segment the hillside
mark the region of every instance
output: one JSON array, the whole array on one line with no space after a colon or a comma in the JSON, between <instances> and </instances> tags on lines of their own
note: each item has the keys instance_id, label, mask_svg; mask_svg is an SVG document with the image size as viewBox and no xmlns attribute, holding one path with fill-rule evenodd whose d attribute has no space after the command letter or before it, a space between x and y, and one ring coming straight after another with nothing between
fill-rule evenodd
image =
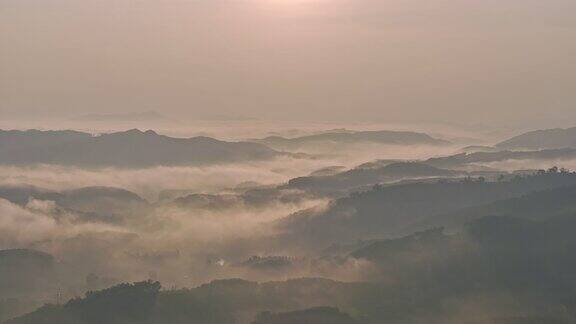
<instances>
[{"instance_id":1,"label":"hillside","mask_svg":"<svg viewBox=\"0 0 576 324\"><path fill-rule=\"evenodd\" d=\"M7 249L5 250L0 250L0 300L7 297L12 297L31 296L54 284L50 281L54 278L54 268L56 263L55 259L51 255L31 249Z\"/></svg>"},{"instance_id":2,"label":"hillside","mask_svg":"<svg viewBox=\"0 0 576 324\"><path fill-rule=\"evenodd\" d=\"M370 143L392 145L446 145L451 144L447 141L435 138L423 133L404 131L385 131L330 131L318 134L292 138L288 138L276 136L253 140L256 142L264 144L275 149L292 151L305 148L308 146L313 146L327 143L344 145L347 144L355 144Z\"/></svg>"},{"instance_id":3,"label":"hillside","mask_svg":"<svg viewBox=\"0 0 576 324\"><path fill-rule=\"evenodd\" d=\"M226 142L206 137L184 138L176 138L160 135L151 130L144 132L135 129L127 131L93 136L87 133L71 131L40 131L36 130L20 131L0 131L0 164L9 165L49 164L88 167L138 167L192 165L200 165L270 159L281 154L260 144L244 142Z\"/></svg>"},{"instance_id":4,"label":"hillside","mask_svg":"<svg viewBox=\"0 0 576 324\"><path fill-rule=\"evenodd\" d=\"M26 206L33 200L53 202L56 208L53 212L57 214L64 212L71 212L77 216L76 221L85 222L91 221L98 222L121 223L130 215L143 215L147 212L147 208L150 207L148 202L134 193L127 190L111 187L86 187L59 191L51 190L25 185L0 185L0 198L21 206Z\"/></svg>"},{"instance_id":5,"label":"hillside","mask_svg":"<svg viewBox=\"0 0 576 324\"><path fill-rule=\"evenodd\" d=\"M563 129L560 128L532 131L514 137L494 145L500 149L527 149L532 150L545 149L576 148L576 127Z\"/></svg>"},{"instance_id":6,"label":"hillside","mask_svg":"<svg viewBox=\"0 0 576 324\"><path fill-rule=\"evenodd\" d=\"M377 186L368 191L354 193L347 197L337 199L325 210L309 210L300 212L278 221L277 226L284 236L285 242L314 246L321 248L337 242L349 242L381 237L389 235L395 236L403 233L412 226L420 224L437 215L446 214L466 208L488 204L496 201L518 197L536 191L558 188L569 185L576 185L576 173L547 173L539 175L520 177L505 182L486 182L481 180L469 179L453 181L439 181L432 183L417 183L386 186Z\"/></svg>"},{"instance_id":7,"label":"hillside","mask_svg":"<svg viewBox=\"0 0 576 324\"><path fill-rule=\"evenodd\" d=\"M437 168L426 164L414 162L396 162L372 168L359 167L349 170L331 175L323 176L310 176L291 179L284 188L305 190L313 193L339 196L344 194L345 195L355 190L377 184L394 182L407 179L416 179L442 177L450 177L465 176L467 173Z\"/></svg>"},{"instance_id":8,"label":"hillside","mask_svg":"<svg viewBox=\"0 0 576 324\"><path fill-rule=\"evenodd\" d=\"M540 161L546 161L571 160L576 158L576 149L564 148L566 149L549 149L533 151L509 151L487 152L462 153L444 157L436 157L428 159L424 163L441 168L455 168L462 167L473 164L478 164L495 162L512 161L510 160L521 161L531 160Z\"/></svg>"},{"instance_id":9,"label":"hillside","mask_svg":"<svg viewBox=\"0 0 576 324\"><path fill-rule=\"evenodd\" d=\"M359 264L369 262L372 275L369 281L348 283L331 280L310 278L258 283L239 279L219 280L192 289L160 290L160 283L150 281L119 285L105 290L87 293L85 297L73 299L63 305L47 305L29 314L6 322L8 324L121 324L134 323L157 324L161 323L178 324L190 323L192 317L197 324L266 324L270 323L295 324L345 323L380 324L437 324L456 323L487 324L574 323L576 309L574 283L576 241L572 230L576 224L576 217L555 217L545 221L534 221L503 217L484 217L469 224L458 234L448 235L437 229L413 234L398 239L378 241L359 249L347 257ZM474 308L474 313L460 311Z\"/></svg>"},{"instance_id":10,"label":"hillside","mask_svg":"<svg viewBox=\"0 0 576 324\"><path fill-rule=\"evenodd\" d=\"M484 205L471 207L445 214L438 215L431 217L420 223L414 225L411 230L419 230L440 226L455 229L459 229L465 224L471 221L488 215L493 216L503 216L527 219L532 220L543 220L564 215L576 215L576 186L569 186L534 192L519 197L497 201Z\"/></svg>"}]
</instances>

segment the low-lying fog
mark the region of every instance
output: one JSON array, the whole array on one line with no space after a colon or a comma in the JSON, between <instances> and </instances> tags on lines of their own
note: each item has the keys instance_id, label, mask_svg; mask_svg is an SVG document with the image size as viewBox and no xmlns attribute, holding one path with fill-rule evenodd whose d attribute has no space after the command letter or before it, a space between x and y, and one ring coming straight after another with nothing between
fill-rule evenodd
<instances>
[{"instance_id":1,"label":"low-lying fog","mask_svg":"<svg viewBox=\"0 0 576 324\"><path fill-rule=\"evenodd\" d=\"M50 253L60 260L61 275L67 280L61 284L69 288L71 296L82 291L85 278L90 272L109 279L107 283L143 279L152 276L168 285L191 286L217 278L242 277L253 279L275 279L293 276L318 276L308 267L301 267L288 273L271 273L249 272L240 265L252 256L284 256L306 258L306 254L292 256L289 247L285 250L262 242L269 240L275 235L272 222L302 210L325 207L329 199L294 190L261 194L255 202L241 196L249 190L272 190L292 179L329 167L338 166L340 170L346 170L368 161L379 159L413 160L454 153L460 146L356 144L322 151L322 147L318 147L319 154L300 157L281 157L269 160L216 165L137 168L87 168L52 165L0 166L0 187L49 192L46 197L35 198L19 205L0 198L0 248L31 248ZM65 204L51 200L49 194L75 195L69 192L88 187L111 187L127 190L141 197L144 201L133 201L134 197L124 197L124 193L112 193L105 197L71 198ZM242 140L251 136L276 134L271 130L257 134L240 129L228 130L216 137L228 139L232 133ZM314 134L331 128L277 131L283 135ZM328 274L342 279L356 278L343 266L336 273ZM191 195L210 195L197 197L200 201L177 201ZM114 214L113 220L99 218L99 214ZM205 203L206 198L217 201Z\"/></svg>"},{"instance_id":2,"label":"low-lying fog","mask_svg":"<svg viewBox=\"0 0 576 324\"><path fill-rule=\"evenodd\" d=\"M93 273L103 278L102 286L116 282L137 280L152 277L170 286L192 286L217 278L240 277L257 280L320 275L342 280L359 280L370 266L359 264L341 264L337 267L309 264L309 252L301 247L273 244L277 229L275 222L300 211L327 208L332 198L293 188L282 188L290 179L305 176L319 170L323 172L341 172L370 161L381 160L400 160L413 161L456 154L463 146L486 143L455 136L453 129L448 129L445 135L437 134L438 138L457 140L443 145L395 145L371 143L340 144L336 143L313 143L306 151L318 153L299 156L285 156L263 161L253 161L201 166L163 166L144 168L88 168L52 165L0 166L0 188L8 192L16 191L23 195L37 192L27 200L19 202L0 199L0 248L31 248L49 253L58 258L61 284L71 296L83 291L86 276ZM218 137L228 139L233 135L240 136L235 140L244 140L251 136L283 135L288 138L327 131L332 128L278 129L255 134L253 127L248 134L244 129L220 128L212 126L208 133L217 132ZM299 266L276 271L254 271L245 266L252 256L288 257ZM550 161L499 161L482 165L494 169L509 170L544 168L550 165ZM568 161L553 161L560 166L576 166Z\"/></svg>"}]
</instances>

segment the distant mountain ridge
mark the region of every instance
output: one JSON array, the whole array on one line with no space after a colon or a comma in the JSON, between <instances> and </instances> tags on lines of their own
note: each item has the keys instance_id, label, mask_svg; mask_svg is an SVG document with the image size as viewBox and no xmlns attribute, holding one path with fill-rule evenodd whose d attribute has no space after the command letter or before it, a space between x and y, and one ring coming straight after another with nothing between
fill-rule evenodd
<instances>
[{"instance_id":1,"label":"distant mountain ridge","mask_svg":"<svg viewBox=\"0 0 576 324\"><path fill-rule=\"evenodd\" d=\"M386 130L380 131L361 131L339 130L334 130L329 132L293 138L287 138L279 136L272 136L261 139L255 139L254 142L265 144L276 149L296 149L304 145L317 143L328 142L345 144L364 143L372 143L396 145L447 145L451 142L435 138L427 134L407 131L390 131Z\"/></svg>"},{"instance_id":2,"label":"distant mountain ridge","mask_svg":"<svg viewBox=\"0 0 576 324\"><path fill-rule=\"evenodd\" d=\"M464 153L442 157L433 157L423 162L425 163L440 168L449 168L465 166L469 164L497 162L511 160L570 160L576 158L576 148L565 148L563 149L547 149L532 151L510 151L510 150L494 152L486 152Z\"/></svg>"},{"instance_id":3,"label":"distant mountain ridge","mask_svg":"<svg viewBox=\"0 0 576 324\"><path fill-rule=\"evenodd\" d=\"M576 148L576 127L575 127L565 129L559 128L554 129L538 130L525 133L506 140L495 145L498 149L529 149L533 150L538 149L549 149L572 148Z\"/></svg>"},{"instance_id":4,"label":"distant mountain ridge","mask_svg":"<svg viewBox=\"0 0 576 324\"><path fill-rule=\"evenodd\" d=\"M47 164L92 167L144 167L161 166L200 165L270 159L282 154L261 144L246 142L226 142L207 137L181 138L176 138L160 135L151 130L143 132L137 129L133 129L123 132L110 133L96 136L88 133L68 130L60 131L46 131L34 130L20 131L16 130L6 131L0 130L0 164L9 165Z\"/></svg>"},{"instance_id":5,"label":"distant mountain ridge","mask_svg":"<svg viewBox=\"0 0 576 324\"><path fill-rule=\"evenodd\" d=\"M366 168L358 167L342 172L327 176L310 176L291 179L285 186L287 188L304 190L317 193L335 195L346 194L362 187L382 183L389 183L406 179L410 179L465 176L467 173L438 168L423 163L413 162L392 162L392 163L373 168Z\"/></svg>"}]
</instances>

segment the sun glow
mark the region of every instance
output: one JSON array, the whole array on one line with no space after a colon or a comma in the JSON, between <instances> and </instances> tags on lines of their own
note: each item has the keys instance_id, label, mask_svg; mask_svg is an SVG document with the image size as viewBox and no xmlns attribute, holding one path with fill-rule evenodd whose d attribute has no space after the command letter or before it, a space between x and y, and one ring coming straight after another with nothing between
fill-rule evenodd
<instances>
[{"instance_id":1,"label":"sun glow","mask_svg":"<svg viewBox=\"0 0 576 324\"><path fill-rule=\"evenodd\" d=\"M335 2L335 0L254 0L259 2L260 4L272 9L284 11L286 13L292 14L299 13L304 14L311 13L317 11L324 4L330 2Z\"/></svg>"}]
</instances>

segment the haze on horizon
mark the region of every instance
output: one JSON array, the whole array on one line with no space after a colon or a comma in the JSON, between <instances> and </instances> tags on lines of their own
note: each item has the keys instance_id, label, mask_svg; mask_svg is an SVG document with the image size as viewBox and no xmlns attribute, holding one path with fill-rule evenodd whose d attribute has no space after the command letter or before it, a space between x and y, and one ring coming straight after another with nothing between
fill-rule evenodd
<instances>
[{"instance_id":1,"label":"haze on horizon","mask_svg":"<svg viewBox=\"0 0 576 324\"><path fill-rule=\"evenodd\" d=\"M214 116L244 116L275 120L434 121L501 123L561 126L575 117L576 55L576 2L569 0L478 1L468 0L415 1L337 0L166 0L162 1L132 0L75 1L71 0L3 0L0 5L0 114L4 120L71 117L86 114L124 113L153 110L167 115L190 120Z\"/></svg>"},{"instance_id":2,"label":"haze on horizon","mask_svg":"<svg viewBox=\"0 0 576 324\"><path fill-rule=\"evenodd\" d=\"M576 324L576 97L576 1L570 0L0 0L0 324L474 324Z\"/></svg>"}]
</instances>

